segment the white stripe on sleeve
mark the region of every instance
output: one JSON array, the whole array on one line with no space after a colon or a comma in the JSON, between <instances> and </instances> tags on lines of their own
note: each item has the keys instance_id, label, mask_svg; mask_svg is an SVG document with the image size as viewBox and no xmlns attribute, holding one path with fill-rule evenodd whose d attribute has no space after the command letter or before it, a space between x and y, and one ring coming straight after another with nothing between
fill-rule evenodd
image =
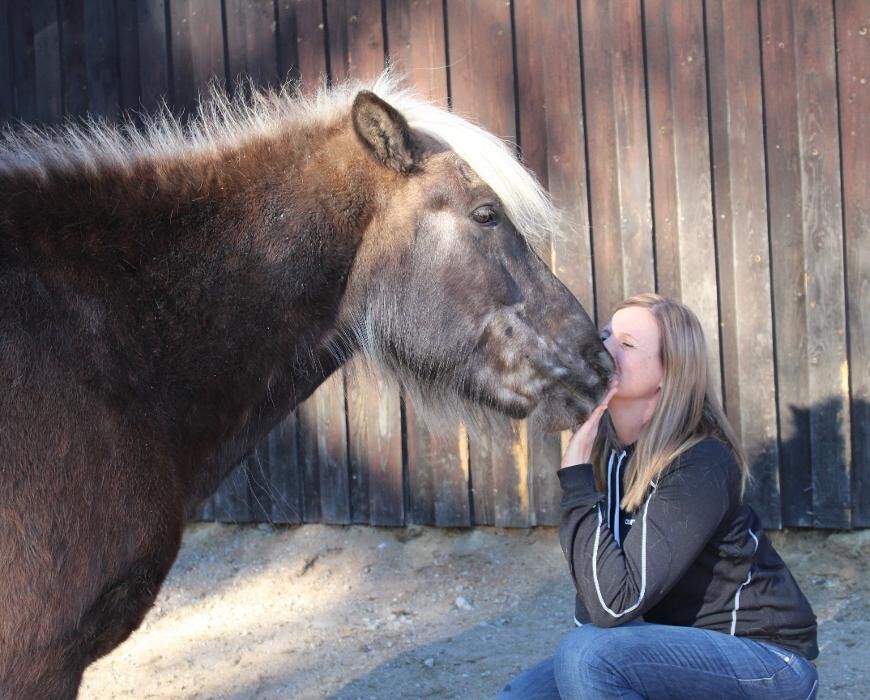
<instances>
[{"instance_id":1,"label":"white stripe on sleeve","mask_svg":"<svg viewBox=\"0 0 870 700\"><path fill-rule=\"evenodd\" d=\"M598 599L602 608L614 618L620 617L636 609L642 602L645 594L646 582L646 572L647 514L650 500L656 488L655 482L650 482L653 491L649 495L644 505L642 520L641 545L641 587L638 599L635 604L619 613L613 611L604 603L597 574L597 561L602 521L600 507L598 511L598 521L592 554L593 578Z\"/></svg>"},{"instance_id":2,"label":"white stripe on sleeve","mask_svg":"<svg viewBox=\"0 0 870 700\"><path fill-rule=\"evenodd\" d=\"M749 584L752 578L752 570L751 565L746 579L738 588L735 595L734 606L732 612L730 634L735 635L737 620L737 613L739 609L740 597L741 592L744 587ZM757 551L759 544L756 534L750 529L747 531L754 541L754 549L753 554Z\"/></svg>"}]
</instances>

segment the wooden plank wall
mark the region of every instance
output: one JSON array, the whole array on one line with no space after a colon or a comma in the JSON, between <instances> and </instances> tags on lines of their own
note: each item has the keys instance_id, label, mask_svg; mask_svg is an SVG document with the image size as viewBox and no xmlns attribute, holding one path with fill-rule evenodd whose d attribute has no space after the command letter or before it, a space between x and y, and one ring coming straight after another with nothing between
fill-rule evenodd
<instances>
[{"instance_id":1,"label":"wooden plank wall","mask_svg":"<svg viewBox=\"0 0 870 700\"><path fill-rule=\"evenodd\" d=\"M702 319L718 391L750 457L755 477L749 496L768 526L865 527L870 525L870 189L866 174L870 161L870 5L864 0L579 0L32 0L0 0L0 119L49 125L90 114L117 121L125 112L155 110L163 101L178 114L188 114L211 80L233 90L294 78L308 91L324 80L375 76L389 60L423 96L476 120L512 143L565 211L568 236L541 244L538 252L600 323L629 294L654 289L686 301ZM456 424L434 434L400 394L377 378L341 370L279 426L205 505L201 517L237 521L526 526L557 523L558 488L554 473L565 436L538 435L522 421L501 421L481 435Z\"/></svg>"}]
</instances>

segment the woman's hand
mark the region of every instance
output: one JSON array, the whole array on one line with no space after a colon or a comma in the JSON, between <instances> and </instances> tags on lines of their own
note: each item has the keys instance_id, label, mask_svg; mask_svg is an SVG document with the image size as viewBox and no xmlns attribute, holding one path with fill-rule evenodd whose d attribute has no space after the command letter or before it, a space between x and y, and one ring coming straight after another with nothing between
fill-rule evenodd
<instances>
[{"instance_id":1,"label":"woman's hand","mask_svg":"<svg viewBox=\"0 0 870 700\"><path fill-rule=\"evenodd\" d=\"M591 453L594 441L597 434L600 421L607 407L610 400L618 388L618 384L614 382L602 401L592 412L587 419L572 435L562 457L560 468L578 464L590 463Z\"/></svg>"}]
</instances>

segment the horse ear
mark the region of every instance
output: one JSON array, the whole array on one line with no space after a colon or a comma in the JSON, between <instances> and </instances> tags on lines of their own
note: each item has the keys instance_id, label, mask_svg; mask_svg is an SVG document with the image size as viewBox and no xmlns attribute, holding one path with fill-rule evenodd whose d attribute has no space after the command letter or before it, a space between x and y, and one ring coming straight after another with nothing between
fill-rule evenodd
<instances>
[{"instance_id":1,"label":"horse ear","mask_svg":"<svg viewBox=\"0 0 870 700\"><path fill-rule=\"evenodd\" d=\"M377 160L387 167L402 173L408 173L415 169L419 150L407 121L397 110L372 92L363 90L356 95L352 108L352 121L356 134Z\"/></svg>"}]
</instances>

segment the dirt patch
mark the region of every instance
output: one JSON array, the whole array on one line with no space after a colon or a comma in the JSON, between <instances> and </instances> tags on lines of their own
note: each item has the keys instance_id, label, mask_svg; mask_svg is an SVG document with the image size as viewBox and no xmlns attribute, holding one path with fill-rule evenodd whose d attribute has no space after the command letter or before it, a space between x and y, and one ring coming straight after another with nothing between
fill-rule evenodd
<instances>
[{"instance_id":1,"label":"dirt patch","mask_svg":"<svg viewBox=\"0 0 870 700\"><path fill-rule=\"evenodd\" d=\"M492 698L507 680L528 665L552 653L561 635L572 626L573 592L554 529L508 530L482 527L464 531L414 527L402 529L313 525L285 527L196 524L188 528L179 557L145 623L127 642L87 670L80 696L85 700L132 698L246 699L251 698ZM772 539L813 605L820 623L822 698L863 699L870 684L870 670L862 661L870 644L870 582L864 572L870 551L870 531L839 533L790 531L772 533Z\"/></svg>"}]
</instances>

